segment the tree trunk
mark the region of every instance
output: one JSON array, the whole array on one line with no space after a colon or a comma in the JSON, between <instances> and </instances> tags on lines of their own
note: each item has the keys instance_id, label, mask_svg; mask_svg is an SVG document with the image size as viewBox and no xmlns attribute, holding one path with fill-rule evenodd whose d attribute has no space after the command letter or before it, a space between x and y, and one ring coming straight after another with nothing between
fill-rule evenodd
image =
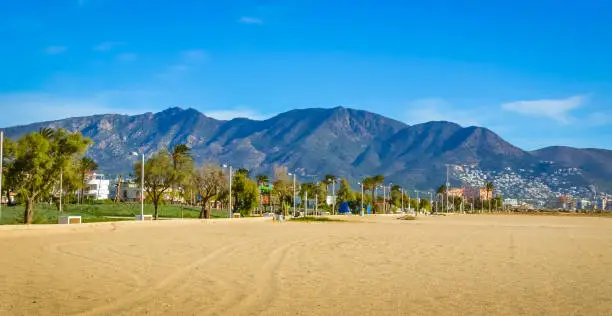
<instances>
[{"instance_id":1,"label":"tree trunk","mask_svg":"<svg viewBox=\"0 0 612 316\"><path fill-rule=\"evenodd\" d=\"M202 204L202 208L200 214L200 219L210 219L210 210L208 206L208 202L206 202Z\"/></svg>"},{"instance_id":2,"label":"tree trunk","mask_svg":"<svg viewBox=\"0 0 612 316\"><path fill-rule=\"evenodd\" d=\"M157 220L158 220L158 214L159 216L158 209L158 202L155 202L154 205L154 219Z\"/></svg>"},{"instance_id":3,"label":"tree trunk","mask_svg":"<svg viewBox=\"0 0 612 316\"><path fill-rule=\"evenodd\" d=\"M24 223L27 224L31 224L33 219L33 212L34 200L33 198L29 198L27 199L26 200L26 204L24 214Z\"/></svg>"},{"instance_id":4,"label":"tree trunk","mask_svg":"<svg viewBox=\"0 0 612 316\"><path fill-rule=\"evenodd\" d=\"M206 218L205 217L205 204L202 204L202 206L199 218L202 219Z\"/></svg>"}]
</instances>

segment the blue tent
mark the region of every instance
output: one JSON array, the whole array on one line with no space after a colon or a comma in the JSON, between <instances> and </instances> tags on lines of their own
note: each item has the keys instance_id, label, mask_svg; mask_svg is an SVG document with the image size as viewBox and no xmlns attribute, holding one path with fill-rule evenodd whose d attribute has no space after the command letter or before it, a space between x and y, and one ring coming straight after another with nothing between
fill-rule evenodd
<instances>
[{"instance_id":1,"label":"blue tent","mask_svg":"<svg viewBox=\"0 0 612 316\"><path fill-rule=\"evenodd\" d=\"M339 207L338 213L340 214L344 214L351 213L351 211L347 202L343 202Z\"/></svg>"}]
</instances>

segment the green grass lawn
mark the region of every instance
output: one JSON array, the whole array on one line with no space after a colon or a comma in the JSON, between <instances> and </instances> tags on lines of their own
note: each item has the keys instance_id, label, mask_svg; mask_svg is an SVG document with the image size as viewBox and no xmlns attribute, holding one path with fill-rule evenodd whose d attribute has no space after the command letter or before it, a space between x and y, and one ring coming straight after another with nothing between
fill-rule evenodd
<instances>
[{"instance_id":1,"label":"green grass lawn","mask_svg":"<svg viewBox=\"0 0 612 316\"><path fill-rule=\"evenodd\" d=\"M135 216L140 214L141 210L140 204L119 203L117 204L99 204L87 205L89 204L77 205L70 204L64 206L63 215L70 215L81 216L84 223L116 221L127 220L133 220ZM195 207L175 205L159 205L159 214L160 218L199 218L200 209ZM59 215L56 206L42 203L35 206L33 224L57 224ZM13 207L2 206L2 216L0 220L0 224L23 224L24 205ZM227 211L219 210L213 210L210 218L224 218L228 217ZM153 215L154 211L153 205L145 205L144 213ZM124 219L120 218L108 218L111 217L128 217Z\"/></svg>"}]
</instances>

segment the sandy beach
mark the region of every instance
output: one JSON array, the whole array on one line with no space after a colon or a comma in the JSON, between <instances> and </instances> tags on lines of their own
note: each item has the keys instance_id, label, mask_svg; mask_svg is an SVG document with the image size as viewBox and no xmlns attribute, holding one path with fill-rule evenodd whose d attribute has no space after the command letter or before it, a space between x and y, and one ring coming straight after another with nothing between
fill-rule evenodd
<instances>
[{"instance_id":1,"label":"sandy beach","mask_svg":"<svg viewBox=\"0 0 612 316\"><path fill-rule=\"evenodd\" d=\"M443 217L420 217L415 221L401 221L389 216L352 217L348 222L311 223L275 223L267 219L251 219L204 221L164 221L148 223L123 222L63 226L55 225L0 227L0 315L133 315L137 314L226 315L495 315L603 315L612 312L612 218L532 216L456 215Z\"/></svg>"}]
</instances>

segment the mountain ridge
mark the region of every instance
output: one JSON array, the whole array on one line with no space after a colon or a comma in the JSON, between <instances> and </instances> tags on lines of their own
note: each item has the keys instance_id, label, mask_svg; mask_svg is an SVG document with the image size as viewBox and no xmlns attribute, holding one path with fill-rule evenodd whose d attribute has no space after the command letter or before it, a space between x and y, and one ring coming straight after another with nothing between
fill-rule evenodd
<instances>
[{"instance_id":1,"label":"mountain ridge","mask_svg":"<svg viewBox=\"0 0 612 316\"><path fill-rule=\"evenodd\" d=\"M79 131L96 142L87 153L101 165L101 171L112 174L130 172L132 162L127 154L135 150L148 155L162 148L167 148L179 143L186 143L191 147L197 164L227 162L259 172L270 173L273 165L285 165L291 170L300 169L309 174L323 175L329 173L356 179L366 175L383 173L390 181L428 190L444 182L445 164L462 165L477 165L488 170L531 168L538 172L541 160L554 161L560 166L584 168L588 179L606 188L612 186L606 179L612 175L612 152L604 149L583 149L559 146L547 147L533 151L526 151L511 144L489 129L476 126L463 127L455 123L444 121L435 121L411 125L371 112L342 107L298 109L285 112L264 120L241 118L220 121L191 108L172 107L157 113L149 112L137 115L103 114L70 118L4 128L8 137L15 138L43 127L62 128L72 131Z\"/></svg>"}]
</instances>

